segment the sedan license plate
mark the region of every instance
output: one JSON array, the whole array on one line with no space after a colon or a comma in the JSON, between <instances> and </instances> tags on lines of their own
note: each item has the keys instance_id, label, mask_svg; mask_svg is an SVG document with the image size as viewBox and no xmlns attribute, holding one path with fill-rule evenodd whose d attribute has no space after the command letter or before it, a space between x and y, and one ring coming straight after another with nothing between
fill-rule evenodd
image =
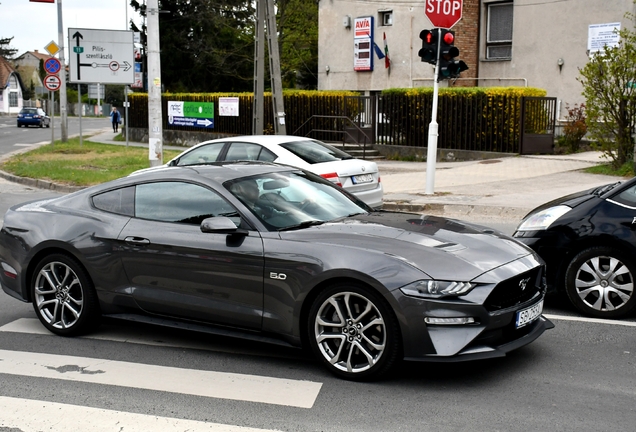
<instances>
[{"instance_id":1,"label":"sedan license plate","mask_svg":"<svg viewBox=\"0 0 636 432\"><path fill-rule=\"evenodd\" d=\"M520 328L534 321L541 315L543 308L543 299L540 302L528 308L521 310L516 313L516 328Z\"/></svg>"},{"instance_id":2,"label":"sedan license plate","mask_svg":"<svg viewBox=\"0 0 636 432\"><path fill-rule=\"evenodd\" d=\"M355 184L368 183L373 181L373 175L371 174L362 174L364 175L360 175L352 176L352 183Z\"/></svg>"}]
</instances>

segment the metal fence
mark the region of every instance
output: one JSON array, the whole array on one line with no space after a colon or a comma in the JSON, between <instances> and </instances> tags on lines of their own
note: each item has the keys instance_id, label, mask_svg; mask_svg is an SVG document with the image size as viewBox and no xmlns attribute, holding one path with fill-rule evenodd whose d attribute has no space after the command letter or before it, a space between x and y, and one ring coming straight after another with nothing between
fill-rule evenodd
<instances>
[{"instance_id":1,"label":"metal fence","mask_svg":"<svg viewBox=\"0 0 636 432\"><path fill-rule=\"evenodd\" d=\"M366 96L360 96L299 93L290 92L284 95L285 119L288 133L334 142L343 142L356 134L355 142L421 147L426 147L428 143L428 130L431 120L432 92L415 94L395 93ZM460 94L446 93L439 96L438 115L439 133L438 148L477 151L520 153L522 114L522 94L512 92L508 94L502 93L473 92ZM219 94L201 95L175 94L162 96L163 109L166 113L168 100L174 100L215 102L215 124L212 132L219 134L251 134L252 124L252 94L239 95L239 117L219 116L218 105ZM129 116L129 126L139 128L148 128L147 96L143 94L131 95L131 110ZM264 134L274 134L271 96L266 95L264 99L265 111ZM526 111L533 116L533 124L554 123L547 117L555 115L552 110L536 110ZM163 130L204 131L199 128L170 125L164 115Z\"/></svg>"}]
</instances>

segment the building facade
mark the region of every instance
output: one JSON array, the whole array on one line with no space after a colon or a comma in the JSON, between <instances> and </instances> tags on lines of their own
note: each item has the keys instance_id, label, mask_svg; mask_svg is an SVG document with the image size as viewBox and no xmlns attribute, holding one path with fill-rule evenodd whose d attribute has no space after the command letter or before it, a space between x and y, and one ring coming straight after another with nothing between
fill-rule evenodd
<instances>
[{"instance_id":1,"label":"building facade","mask_svg":"<svg viewBox=\"0 0 636 432\"><path fill-rule=\"evenodd\" d=\"M40 62L45 61L52 56L45 53L42 53L37 50L33 51L28 51L16 58L13 62L18 73L19 73L24 84L28 88L34 87L33 88L36 93L45 93L46 90L40 77Z\"/></svg>"},{"instance_id":2,"label":"building facade","mask_svg":"<svg viewBox=\"0 0 636 432\"><path fill-rule=\"evenodd\" d=\"M22 90L22 84L19 76L11 64L7 60L0 56L0 114L17 114L21 110L23 105Z\"/></svg>"},{"instance_id":3,"label":"building facade","mask_svg":"<svg viewBox=\"0 0 636 432\"><path fill-rule=\"evenodd\" d=\"M462 18L452 29L455 33L455 45L461 50L458 58L466 62L469 67L456 82L442 81L441 86L526 86L546 89L548 95L558 98L560 118L566 113L565 106L584 102L581 85L577 78L591 55L605 43L617 43L614 28L634 28L634 24L628 15L636 12L633 0L463 0ZM427 3L448 2L452 0L430 0L415 2L394 0L372 1L319 0L319 90L352 90L370 93L390 88L409 88L433 85L433 65L422 62L417 53L421 47L420 30L434 28L424 13ZM365 18L370 18L373 41L383 50L383 41L386 36L391 66L387 68L374 49L372 68L357 70L353 65L362 63L358 57L366 54L359 42L364 34L356 31L356 24Z\"/></svg>"}]
</instances>

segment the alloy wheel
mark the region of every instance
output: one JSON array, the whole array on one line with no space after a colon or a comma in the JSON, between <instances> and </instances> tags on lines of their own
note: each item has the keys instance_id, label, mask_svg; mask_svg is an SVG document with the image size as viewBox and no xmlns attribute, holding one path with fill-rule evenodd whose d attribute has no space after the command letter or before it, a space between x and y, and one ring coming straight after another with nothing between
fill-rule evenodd
<instances>
[{"instance_id":1,"label":"alloy wheel","mask_svg":"<svg viewBox=\"0 0 636 432\"><path fill-rule=\"evenodd\" d=\"M63 330L72 328L80 320L84 307L84 289L78 276L72 268L66 264L58 261L53 261L44 265L37 274L34 286L34 303L40 317L53 328Z\"/></svg>"}]
</instances>

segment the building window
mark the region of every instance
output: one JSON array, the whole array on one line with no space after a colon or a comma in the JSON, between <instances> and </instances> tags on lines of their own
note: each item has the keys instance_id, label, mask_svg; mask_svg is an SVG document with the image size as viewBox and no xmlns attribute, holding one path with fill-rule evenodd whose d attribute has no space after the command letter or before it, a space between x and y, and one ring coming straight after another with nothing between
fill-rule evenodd
<instances>
[{"instance_id":1,"label":"building window","mask_svg":"<svg viewBox=\"0 0 636 432\"><path fill-rule=\"evenodd\" d=\"M18 93L16 92L9 92L9 107L16 108L14 107L18 107Z\"/></svg>"},{"instance_id":2,"label":"building window","mask_svg":"<svg viewBox=\"0 0 636 432\"><path fill-rule=\"evenodd\" d=\"M392 10L381 10L379 11L378 12L378 17L380 25L381 26L392 26L393 22L393 14Z\"/></svg>"},{"instance_id":3,"label":"building window","mask_svg":"<svg viewBox=\"0 0 636 432\"><path fill-rule=\"evenodd\" d=\"M488 19L487 30L486 58L494 60L509 60L512 56L513 15L513 2L497 3L488 5L487 15Z\"/></svg>"},{"instance_id":4,"label":"building window","mask_svg":"<svg viewBox=\"0 0 636 432\"><path fill-rule=\"evenodd\" d=\"M18 88L18 83L17 78L13 75L12 75L9 80L9 88L13 90Z\"/></svg>"}]
</instances>

